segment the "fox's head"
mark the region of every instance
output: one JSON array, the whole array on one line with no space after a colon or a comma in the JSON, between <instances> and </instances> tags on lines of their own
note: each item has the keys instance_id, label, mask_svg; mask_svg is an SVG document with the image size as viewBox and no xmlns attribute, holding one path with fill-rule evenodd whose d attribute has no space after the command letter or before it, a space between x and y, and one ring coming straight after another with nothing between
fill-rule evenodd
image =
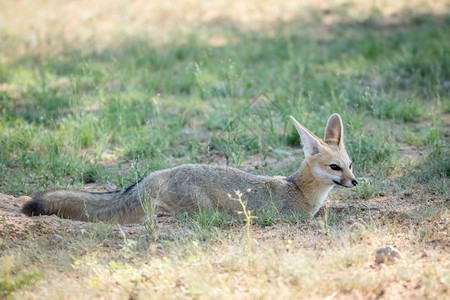
<instances>
[{"instance_id":1,"label":"fox's head","mask_svg":"<svg viewBox=\"0 0 450 300\"><path fill-rule=\"evenodd\" d=\"M306 128L301 125L291 116L291 118L299 134L304 147L305 157L313 175L318 181L326 185L331 185L335 184L349 188L356 186L358 182L352 172L352 163L346 151L343 140L343 126L341 118L338 114L332 114L329 119L325 131L325 135L323 140L319 138Z\"/></svg>"}]
</instances>

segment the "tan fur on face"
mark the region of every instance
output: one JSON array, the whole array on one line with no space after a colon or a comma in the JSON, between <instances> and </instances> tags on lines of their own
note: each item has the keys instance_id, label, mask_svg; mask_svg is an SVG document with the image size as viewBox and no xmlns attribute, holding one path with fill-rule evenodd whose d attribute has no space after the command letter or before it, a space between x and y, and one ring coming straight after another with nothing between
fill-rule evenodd
<instances>
[{"instance_id":1,"label":"tan fur on face","mask_svg":"<svg viewBox=\"0 0 450 300\"><path fill-rule=\"evenodd\" d=\"M329 184L334 185L333 179L334 180L339 182L343 185L347 187L353 187L351 181L355 179L355 177L352 172L350 168L351 161L348 155L343 146L334 146L336 145L328 146L325 142L321 141L322 148L320 153L316 155L308 160L311 167L313 171L315 178L324 184ZM343 170L339 171L332 170L330 167L331 164L336 164Z\"/></svg>"}]
</instances>

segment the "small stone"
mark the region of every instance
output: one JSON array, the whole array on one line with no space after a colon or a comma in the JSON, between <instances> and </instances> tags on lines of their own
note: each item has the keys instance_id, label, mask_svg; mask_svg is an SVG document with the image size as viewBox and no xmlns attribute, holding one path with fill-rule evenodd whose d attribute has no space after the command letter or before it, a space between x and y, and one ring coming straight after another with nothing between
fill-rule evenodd
<instances>
[{"instance_id":1,"label":"small stone","mask_svg":"<svg viewBox=\"0 0 450 300\"><path fill-rule=\"evenodd\" d=\"M378 264L392 264L402 259L402 257L399 251L393 246L385 246L377 249L376 252L375 262Z\"/></svg>"}]
</instances>

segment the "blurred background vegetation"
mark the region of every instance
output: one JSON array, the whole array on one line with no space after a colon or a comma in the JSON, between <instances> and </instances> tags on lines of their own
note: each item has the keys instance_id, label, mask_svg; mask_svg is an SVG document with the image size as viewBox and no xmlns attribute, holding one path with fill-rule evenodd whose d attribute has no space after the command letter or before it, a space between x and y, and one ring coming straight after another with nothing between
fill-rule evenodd
<instances>
[{"instance_id":1,"label":"blurred background vegetation","mask_svg":"<svg viewBox=\"0 0 450 300\"><path fill-rule=\"evenodd\" d=\"M345 141L354 163L356 174L372 186L361 186L354 196L366 198L389 189L391 193L407 193L419 189L448 196L450 89L450 20L448 1L336 1L313 4L309 1L180 1L176 3L160 1L1 1L0 46L0 192L21 195L56 187L81 187L87 183L112 183L120 187L133 183L147 172L183 163L218 163L242 168L257 174L286 175L297 168L292 159L300 161L298 136L289 120L290 114L321 137L329 114L336 112L342 115L345 125Z\"/></svg>"}]
</instances>

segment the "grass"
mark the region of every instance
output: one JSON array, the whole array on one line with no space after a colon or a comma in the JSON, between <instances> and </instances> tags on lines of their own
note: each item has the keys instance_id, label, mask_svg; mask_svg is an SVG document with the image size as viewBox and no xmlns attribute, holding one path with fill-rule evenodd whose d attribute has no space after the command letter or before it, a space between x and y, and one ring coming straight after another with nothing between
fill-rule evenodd
<instances>
[{"instance_id":1,"label":"grass","mask_svg":"<svg viewBox=\"0 0 450 300\"><path fill-rule=\"evenodd\" d=\"M336 210L332 205L311 221L269 210L253 212L258 218L248 220L214 211L176 217L172 222L150 220L136 233L130 234L128 228L98 224L83 225L83 232L60 228L57 241L50 234L17 243L3 234L0 250L3 260L0 271L12 278L1 282L2 296L25 298L99 297L136 298L222 298L239 297L254 298L393 297L445 299L449 292L448 254L448 215L450 64L450 17L445 1L403 1L380 3L330 1L319 6L302 1L287 1L282 4L273 1L181 2L177 5L139 1L128 4L117 1L99 1L96 7L85 3L6 2L0 16L0 193L21 196L52 188L82 188L86 185L127 187L149 172L184 163L215 163L232 166L265 175L288 175L299 167L298 135L288 118L292 115L321 137L328 116L337 111L344 120L345 142L361 185L355 190L334 189L330 201L349 205L345 210ZM370 267L375 248L387 244L396 244L407 257L403 263L384 268ZM247 248L249 234L257 243ZM78 293L86 286L86 295Z\"/></svg>"},{"instance_id":2,"label":"grass","mask_svg":"<svg viewBox=\"0 0 450 300\"><path fill-rule=\"evenodd\" d=\"M0 295L3 297L11 295L14 292L34 283L42 278L42 274L38 271L30 272L16 276L12 281L11 278L11 269L10 257L6 256L4 259L4 272L0 281Z\"/></svg>"}]
</instances>

